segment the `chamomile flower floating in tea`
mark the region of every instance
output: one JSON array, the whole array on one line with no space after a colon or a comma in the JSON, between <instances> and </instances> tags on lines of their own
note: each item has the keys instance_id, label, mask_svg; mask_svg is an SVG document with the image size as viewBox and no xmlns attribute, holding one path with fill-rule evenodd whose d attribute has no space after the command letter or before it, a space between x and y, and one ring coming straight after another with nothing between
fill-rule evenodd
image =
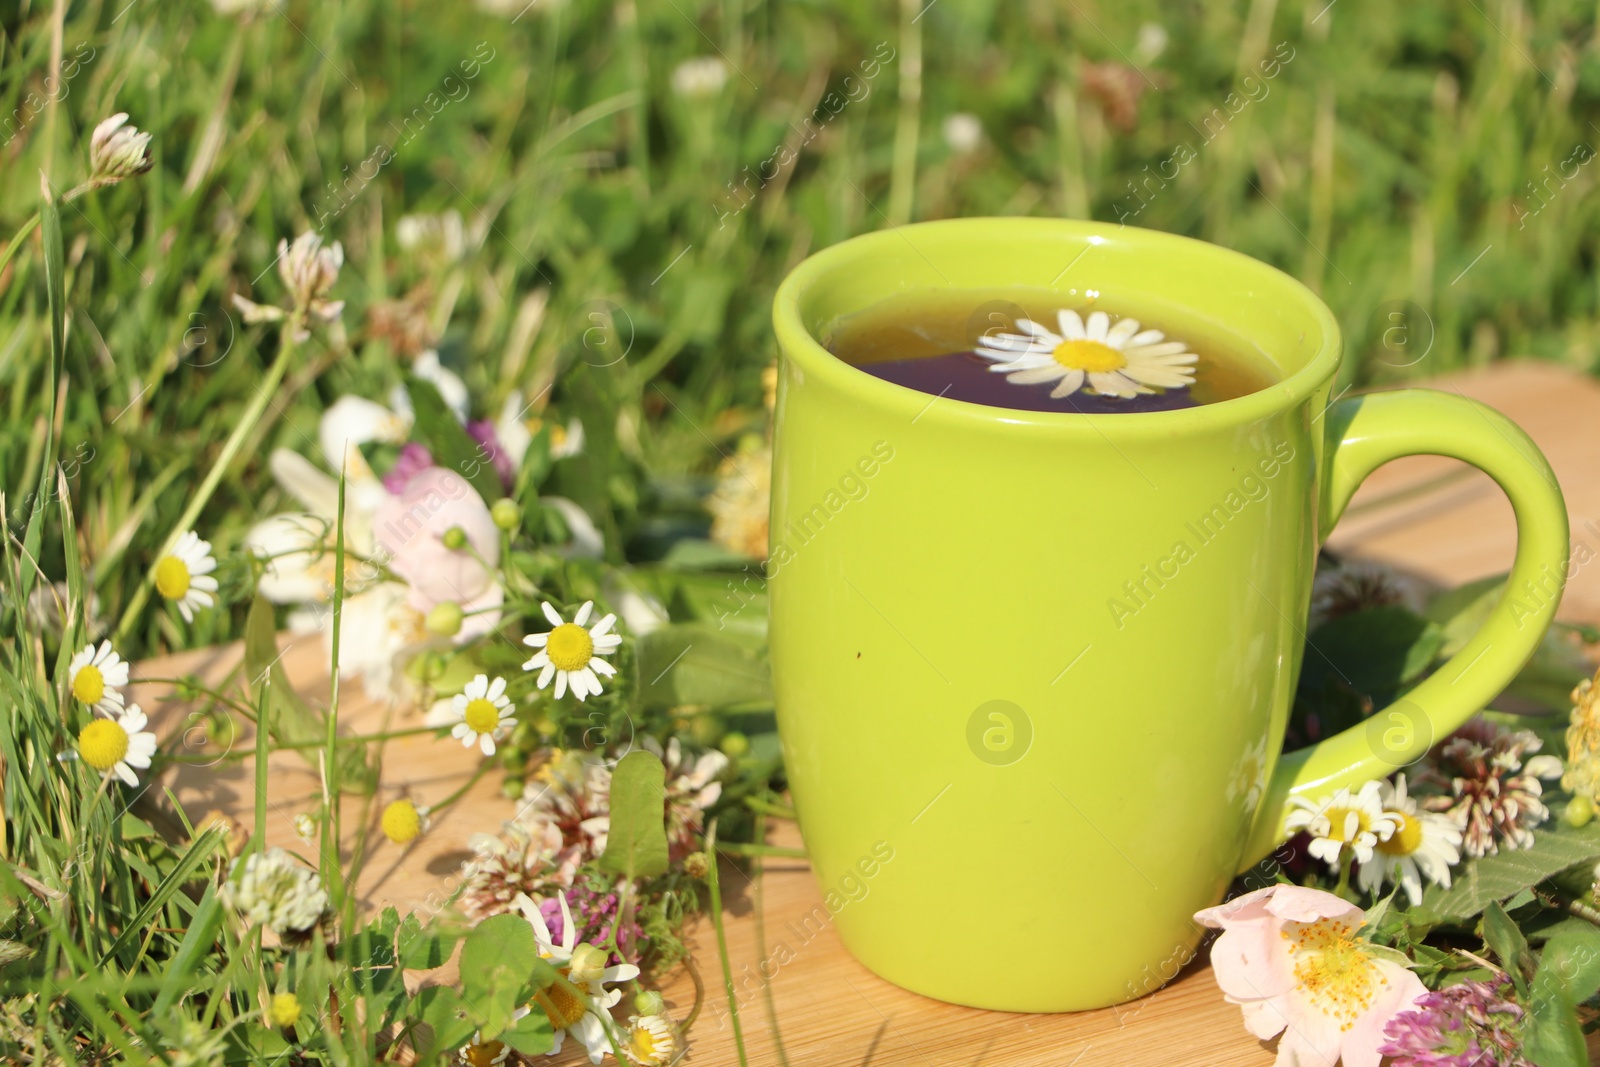
<instances>
[{"instance_id":1,"label":"chamomile flower floating in tea","mask_svg":"<svg viewBox=\"0 0 1600 1067\"><path fill-rule=\"evenodd\" d=\"M1344 850L1348 848L1358 863L1367 864L1372 860L1374 850L1381 841L1387 841L1400 826L1400 818L1383 809L1378 782L1366 782L1356 794L1347 789L1340 789L1330 797L1314 801L1300 796L1292 797L1290 803L1293 808L1285 822L1289 834L1305 831L1312 839L1308 849L1311 855L1338 871Z\"/></svg>"},{"instance_id":2,"label":"chamomile flower floating in tea","mask_svg":"<svg viewBox=\"0 0 1600 1067\"><path fill-rule=\"evenodd\" d=\"M541 650L522 666L524 670L542 669L536 684L542 690L555 678L554 695L559 699L569 687L579 702L602 691L597 674L615 675L616 669L599 657L615 652L621 643L621 636L609 633L616 620L615 614L607 614L589 630L584 628L593 608L593 601L586 601L579 609L572 623L565 622L551 604L544 602L541 609L553 628L549 633L529 635L523 639L526 645Z\"/></svg>"},{"instance_id":3,"label":"chamomile flower floating in tea","mask_svg":"<svg viewBox=\"0 0 1600 1067\"><path fill-rule=\"evenodd\" d=\"M81 730L77 744L78 755L83 762L98 772L115 776L129 786L138 786L138 778L133 769L147 770L159 743L154 733L146 731L147 719L137 704L130 705L115 718L94 719Z\"/></svg>"},{"instance_id":4,"label":"chamomile flower floating in tea","mask_svg":"<svg viewBox=\"0 0 1600 1067\"><path fill-rule=\"evenodd\" d=\"M181 536L170 554L164 556L157 562L154 575L156 588L162 597L176 605L185 622L192 622L195 610L212 606L218 584L212 573L217 565L209 542L200 539L192 529Z\"/></svg>"},{"instance_id":5,"label":"chamomile flower floating in tea","mask_svg":"<svg viewBox=\"0 0 1600 1067\"><path fill-rule=\"evenodd\" d=\"M119 689L129 683L129 665L113 650L109 641L103 641L97 648L91 643L74 655L68 666L69 690L73 697L100 714L114 716L121 713L125 701Z\"/></svg>"},{"instance_id":6,"label":"chamomile flower floating in tea","mask_svg":"<svg viewBox=\"0 0 1600 1067\"><path fill-rule=\"evenodd\" d=\"M1451 884L1450 867L1460 861L1461 827L1447 816L1420 810L1416 799L1408 795L1405 775L1401 773L1393 784L1386 781L1380 784L1380 800L1384 813L1398 819L1398 825L1388 838L1377 842L1372 860L1361 864L1357 881L1363 891L1374 891L1387 881L1402 884L1413 904L1421 904L1424 876L1431 882L1447 887Z\"/></svg>"},{"instance_id":7,"label":"chamomile flower floating in tea","mask_svg":"<svg viewBox=\"0 0 1600 1067\"><path fill-rule=\"evenodd\" d=\"M467 748L477 744L485 756L494 756L497 740L504 737L514 723L514 711L511 700L506 695L507 684L504 679L497 677L491 680L487 675L477 674L452 701L452 716L455 721L451 734Z\"/></svg>"},{"instance_id":8,"label":"chamomile flower floating in tea","mask_svg":"<svg viewBox=\"0 0 1600 1067\"><path fill-rule=\"evenodd\" d=\"M1194 383L1194 365L1199 358L1183 342L1167 341L1161 330L1140 330L1139 320L1124 317L1114 324L1103 310L1090 313L1086 322L1072 308L1058 311L1058 333L1028 318L1016 321L1019 333L987 334L980 339L977 354L997 362L992 371L1005 374L1012 384L1058 383L1049 395L1062 399L1085 387L1093 393L1128 398L1162 389L1187 387Z\"/></svg>"}]
</instances>

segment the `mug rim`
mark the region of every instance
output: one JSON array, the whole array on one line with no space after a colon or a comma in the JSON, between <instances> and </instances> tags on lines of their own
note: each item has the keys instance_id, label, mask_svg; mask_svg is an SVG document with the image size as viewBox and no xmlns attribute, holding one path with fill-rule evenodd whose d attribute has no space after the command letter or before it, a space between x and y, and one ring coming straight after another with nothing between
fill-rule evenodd
<instances>
[{"instance_id":1,"label":"mug rim","mask_svg":"<svg viewBox=\"0 0 1600 1067\"><path fill-rule=\"evenodd\" d=\"M1333 377L1340 363L1342 342L1337 320L1324 301L1298 280L1271 265L1222 246L1166 232L1087 220L1028 217L969 217L908 224L858 235L813 253L791 270L779 287L773 301L773 323L781 354L828 384L873 405L899 411L940 424L971 427L1003 423L1061 435L1129 438L1166 437L1187 431L1204 432L1250 423L1299 405ZM802 299L815 281L829 273L872 258L892 242L911 240L917 232L970 233L973 239L989 242L1009 229L1020 240L1036 244L1042 229L1055 236L1076 238L1091 246L1111 239L1148 246L1158 253L1162 246L1186 248L1217 259L1228 268L1250 272L1302 306L1321 329L1321 344L1302 367L1264 388L1231 399L1175 410L1117 413L1044 412L996 406L926 393L870 374L829 352L806 325L801 310Z\"/></svg>"}]
</instances>

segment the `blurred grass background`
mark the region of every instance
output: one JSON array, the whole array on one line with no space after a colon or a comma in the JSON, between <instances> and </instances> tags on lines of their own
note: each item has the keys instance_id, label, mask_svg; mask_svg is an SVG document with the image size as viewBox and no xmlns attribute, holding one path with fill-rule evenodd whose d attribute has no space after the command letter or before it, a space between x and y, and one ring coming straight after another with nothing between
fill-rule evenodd
<instances>
[{"instance_id":1,"label":"blurred grass background","mask_svg":"<svg viewBox=\"0 0 1600 1067\"><path fill-rule=\"evenodd\" d=\"M65 209L69 337L61 446L104 615L113 620L250 396L276 341L238 322L230 294L277 301L276 242L310 227L345 244L343 327L311 366L290 374L254 447L207 508L199 529L226 552L254 520L284 505L263 460L276 445L314 454L317 413L344 392L384 399L404 361L431 344L473 387L476 416L493 415L512 392L553 418L581 417L589 446L558 487L596 515L614 562L646 553L653 534L707 524L700 501L721 458L764 427L761 372L774 358L767 307L779 278L809 252L868 229L949 215L1034 214L1113 219L1216 241L1283 267L1323 295L1346 329L1349 381L1367 385L1516 357L1593 367L1600 279L1593 271L1600 5L1573 0L1140 2L1097 0L889 0L413 3L86 0L56 4L0 0L0 239L9 240L37 209L41 171L62 189L82 180L89 130L117 110L153 135L154 170ZM45 433L48 331L37 233L0 276L0 469L10 530L19 533ZM466 235L459 254L399 246L402 215L458 212ZM210 611L186 638L158 613L125 652L232 637L240 615Z\"/></svg>"}]
</instances>

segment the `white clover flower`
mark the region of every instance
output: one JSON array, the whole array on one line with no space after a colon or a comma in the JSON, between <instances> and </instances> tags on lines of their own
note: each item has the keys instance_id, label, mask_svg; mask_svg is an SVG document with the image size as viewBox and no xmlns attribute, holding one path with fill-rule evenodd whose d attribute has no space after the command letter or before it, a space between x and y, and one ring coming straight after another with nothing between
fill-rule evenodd
<instances>
[{"instance_id":1,"label":"white clover flower","mask_svg":"<svg viewBox=\"0 0 1600 1067\"><path fill-rule=\"evenodd\" d=\"M91 135L89 154L90 160L90 181L101 185L113 184L146 172L153 166L148 147L152 135L127 124L128 113L119 112L98 124Z\"/></svg>"},{"instance_id":2,"label":"white clover flower","mask_svg":"<svg viewBox=\"0 0 1600 1067\"><path fill-rule=\"evenodd\" d=\"M672 71L671 86L674 93L687 99L704 99L715 95L721 91L727 82L729 68L723 59L713 56L700 56L683 61Z\"/></svg>"},{"instance_id":3,"label":"white clover flower","mask_svg":"<svg viewBox=\"0 0 1600 1067\"><path fill-rule=\"evenodd\" d=\"M942 134L947 146L957 155L966 155L975 151L981 146L984 132L981 121L975 115L965 112L958 112L947 115L942 124Z\"/></svg>"},{"instance_id":4,"label":"white clover flower","mask_svg":"<svg viewBox=\"0 0 1600 1067\"><path fill-rule=\"evenodd\" d=\"M253 853L243 861L242 872L235 863L237 875L222 887L225 900L249 922L265 926L281 937L308 932L319 922L327 910L329 899L316 872L298 864L290 854L280 848L272 848L262 853Z\"/></svg>"},{"instance_id":5,"label":"white clover flower","mask_svg":"<svg viewBox=\"0 0 1600 1067\"><path fill-rule=\"evenodd\" d=\"M325 323L335 322L342 312L345 302L326 299L339 276L344 257L341 243L336 241L324 248L320 234L309 231L298 236L293 243L280 239L278 250L278 273L290 296L290 308L258 304L237 294L232 299L247 324L280 322L292 313ZM302 326L293 333L293 340L303 341L309 337L309 331Z\"/></svg>"}]
</instances>

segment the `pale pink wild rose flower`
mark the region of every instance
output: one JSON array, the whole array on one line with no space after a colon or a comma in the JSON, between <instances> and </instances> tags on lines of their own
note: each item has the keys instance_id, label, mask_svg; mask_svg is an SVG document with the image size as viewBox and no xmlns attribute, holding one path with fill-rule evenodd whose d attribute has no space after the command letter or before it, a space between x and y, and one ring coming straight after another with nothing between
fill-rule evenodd
<instances>
[{"instance_id":1,"label":"pale pink wild rose flower","mask_svg":"<svg viewBox=\"0 0 1600 1067\"><path fill-rule=\"evenodd\" d=\"M1210 950L1214 976L1229 1002L1241 1005L1246 1029L1264 1041L1280 1035L1275 1067L1331 1067L1338 1060L1346 1067L1378 1067L1385 1026L1427 991L1394 950L1375 946L1358 935L1366 917L1360 908L1326 891L1279 884L1258 890L1196 913L1195 920L1224 932Z\"/></svg>"},{"instance_id":2,"label":"pale pink wild rose flower","mask_svg":"<svg viewBox=\"0 0 1600 1067\"><path fill-rule=\"evenodd\" d=\"M484 501L463 476L447 468L431 467L411 476L400 493L384 501L374 516L374 533L388 567L409 584L408 602L415 610L425 613L444 601L458 603L466 613L483 612L472 619L478 629L492 625L504 595L493 569L499 562L500 534ZM453 549L444 544L447 533L458 526L466 536L466 547Z\"/></svg>"}]
</instances>

